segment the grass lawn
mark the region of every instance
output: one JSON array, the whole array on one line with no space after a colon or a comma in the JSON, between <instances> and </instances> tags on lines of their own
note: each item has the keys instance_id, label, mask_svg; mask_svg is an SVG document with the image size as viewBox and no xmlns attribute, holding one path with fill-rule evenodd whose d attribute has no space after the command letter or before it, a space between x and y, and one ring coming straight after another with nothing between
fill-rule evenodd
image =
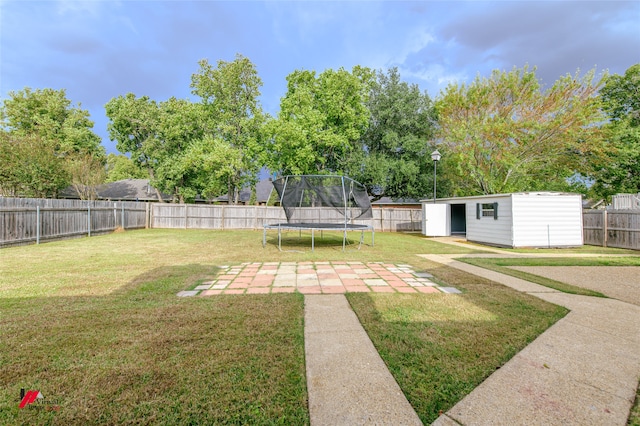
<instances>
[{"instance_id":1,"label":"grass lawn","mask_svg":"<svg viewBox=\"0 0 640 426\"><path fill-rule=\"evenodd\" d=\"M427 297L412 294L398 295L350 293L347 297L374 344L423 422L429 424L470 392L487 377L550 326L566 314L567 310L532 297L450 268L441 267L430 270L435 276L464 291L462 295L453 296L440 294Z\"/></svg>"},{"instance_id":2,"label":"grass lawn","mask_svg":"<svg viewBox=\"0 0 640 426\"><path fill-rule=\"evenodd\" d=\"M261 231L144 230L0 250L0 378L0 424L177 424L308 424L303 337L303 296L296 294L225 296L178 298L176 294L216 275L218 266L247 262L328 261L380 261L411 264L416 271L429 271L440 281L463 290L463 295L348 294L348 299L420 417L427 423L452 405L567 311L513 290L415 256L419 253L470 253L479 249L446 246L414 234L376 234L376 245L342 251L341 236L325 235L325 239L316 238L316 252L310 252L310 239L291 232L283 239L283 247L305 252L278 252L274 234L269 236L267 247L263 248ZM20 388L41 390L45 403L18 409Z\"/></svg>"},{"instance_id":3,"label":"grass lawn","mask_svg":"<svg viewBox=\"0 0 640 426\"><path fill-rule=\"evenodd\" d=\"M631 411L630 416L628 421L628 425L633 426L640 426L640 388L639 386L636 396L636 398L634 406Z\"/></svg>"}]
</instances>

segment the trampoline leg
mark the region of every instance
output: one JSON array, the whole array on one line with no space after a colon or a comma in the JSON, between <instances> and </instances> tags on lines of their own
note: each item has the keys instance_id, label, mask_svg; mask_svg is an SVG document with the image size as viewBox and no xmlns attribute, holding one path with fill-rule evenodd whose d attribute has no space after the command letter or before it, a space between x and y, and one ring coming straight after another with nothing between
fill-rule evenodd
<instances>
[{"instance_id":1,"label":"trampoline leg","mask_svg":"<svg viewBox=\"0 0 640 426\"><path fill-rule=\"evenodd\" d=\"M345 230L343 234L343 252L345 251L346 247L347 231Z\"/></svg>"},{"instance_id":2,"label":"trampoline leg","mask_svg":"<svg viewBox=\"0 0 640 426\"><path fill-rule=\"evenodd\" d=\"M375 232L372 228L372 246L376 245L375 244Z\"/></svg>"},{"instance_id":3,"label":"trampoline leg","mask_svg":"<svg viewBox=\"0 0 640 426\"><path fill-rule=\"evenodd\" d=\"M279 251L283 251L281 249L281 230L282 229L278 228L278 245Z\"/></svg>"}]
</instances>

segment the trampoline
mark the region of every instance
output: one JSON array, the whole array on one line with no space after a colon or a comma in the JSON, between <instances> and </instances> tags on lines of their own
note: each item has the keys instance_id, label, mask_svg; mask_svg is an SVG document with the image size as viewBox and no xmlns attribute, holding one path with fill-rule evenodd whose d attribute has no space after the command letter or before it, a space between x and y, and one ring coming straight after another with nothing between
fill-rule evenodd
<instances>
[{"instance_id":1,"label":"trampoline","mask_svg":"<svg viewBox=\"0 0 640 426\"><path fill-rule=\"evenodd\" d=\"M278 230L278 248L282 252L282 231L299 231L300 235L305 231L311 231L312 252L315 248L315 232L334 231L342 232L342 247L344 252L347 244L347 233L354 231L361 232L358 249L363 245L365 231L370 231L374 245L374 227L370 224L358 224L353 221L372 219L372 209L366 189L363 185L345 176L325 175L293 175L283 177L273 181L274 188L279 196L280 203L284 210L287 218L287 223L281 223L264 225L263 236L263 247L266 246L266 235L268 230Z\"/></svg>"}]
</instances>

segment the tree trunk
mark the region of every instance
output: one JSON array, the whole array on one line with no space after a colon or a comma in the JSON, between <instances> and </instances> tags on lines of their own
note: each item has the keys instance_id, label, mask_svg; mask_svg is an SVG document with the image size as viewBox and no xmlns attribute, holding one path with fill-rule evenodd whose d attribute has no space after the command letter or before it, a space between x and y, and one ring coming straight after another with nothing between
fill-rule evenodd
<instances>
[{"instance_id":1,"label":"tree trunk","mask_svg":"<svg viewBox=\"0 0 640 426\"><path fill-rule=\"evenodd\" d=\"M158 201L159 202L164 202L161 192L156 188L154 187ZM150 175L150 180L153 180L154 178L154 174L153 169L149 168L148 167L149 177Z\"/></svg>"}]
</instances>

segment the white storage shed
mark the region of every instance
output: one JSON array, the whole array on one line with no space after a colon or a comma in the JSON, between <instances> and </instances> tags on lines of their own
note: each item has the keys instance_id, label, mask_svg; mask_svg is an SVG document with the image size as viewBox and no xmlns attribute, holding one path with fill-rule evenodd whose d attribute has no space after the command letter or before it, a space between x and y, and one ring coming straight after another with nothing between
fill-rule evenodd
<instances>
[{"instance_id":1,"label":"white storage shed","mask_svg":"<svg viewBox=\"0 0 640 426\"><path fill-rule=\"evenodd\" d=\"M468 241L504 247L573 247L583 245L582 198L581 194L573 194L553 192L530 192L453 198L437 199L435 203L431 200L422 200L423 220L423 234L429 236L465 235Z\"/></svg>"}]
</instances>

